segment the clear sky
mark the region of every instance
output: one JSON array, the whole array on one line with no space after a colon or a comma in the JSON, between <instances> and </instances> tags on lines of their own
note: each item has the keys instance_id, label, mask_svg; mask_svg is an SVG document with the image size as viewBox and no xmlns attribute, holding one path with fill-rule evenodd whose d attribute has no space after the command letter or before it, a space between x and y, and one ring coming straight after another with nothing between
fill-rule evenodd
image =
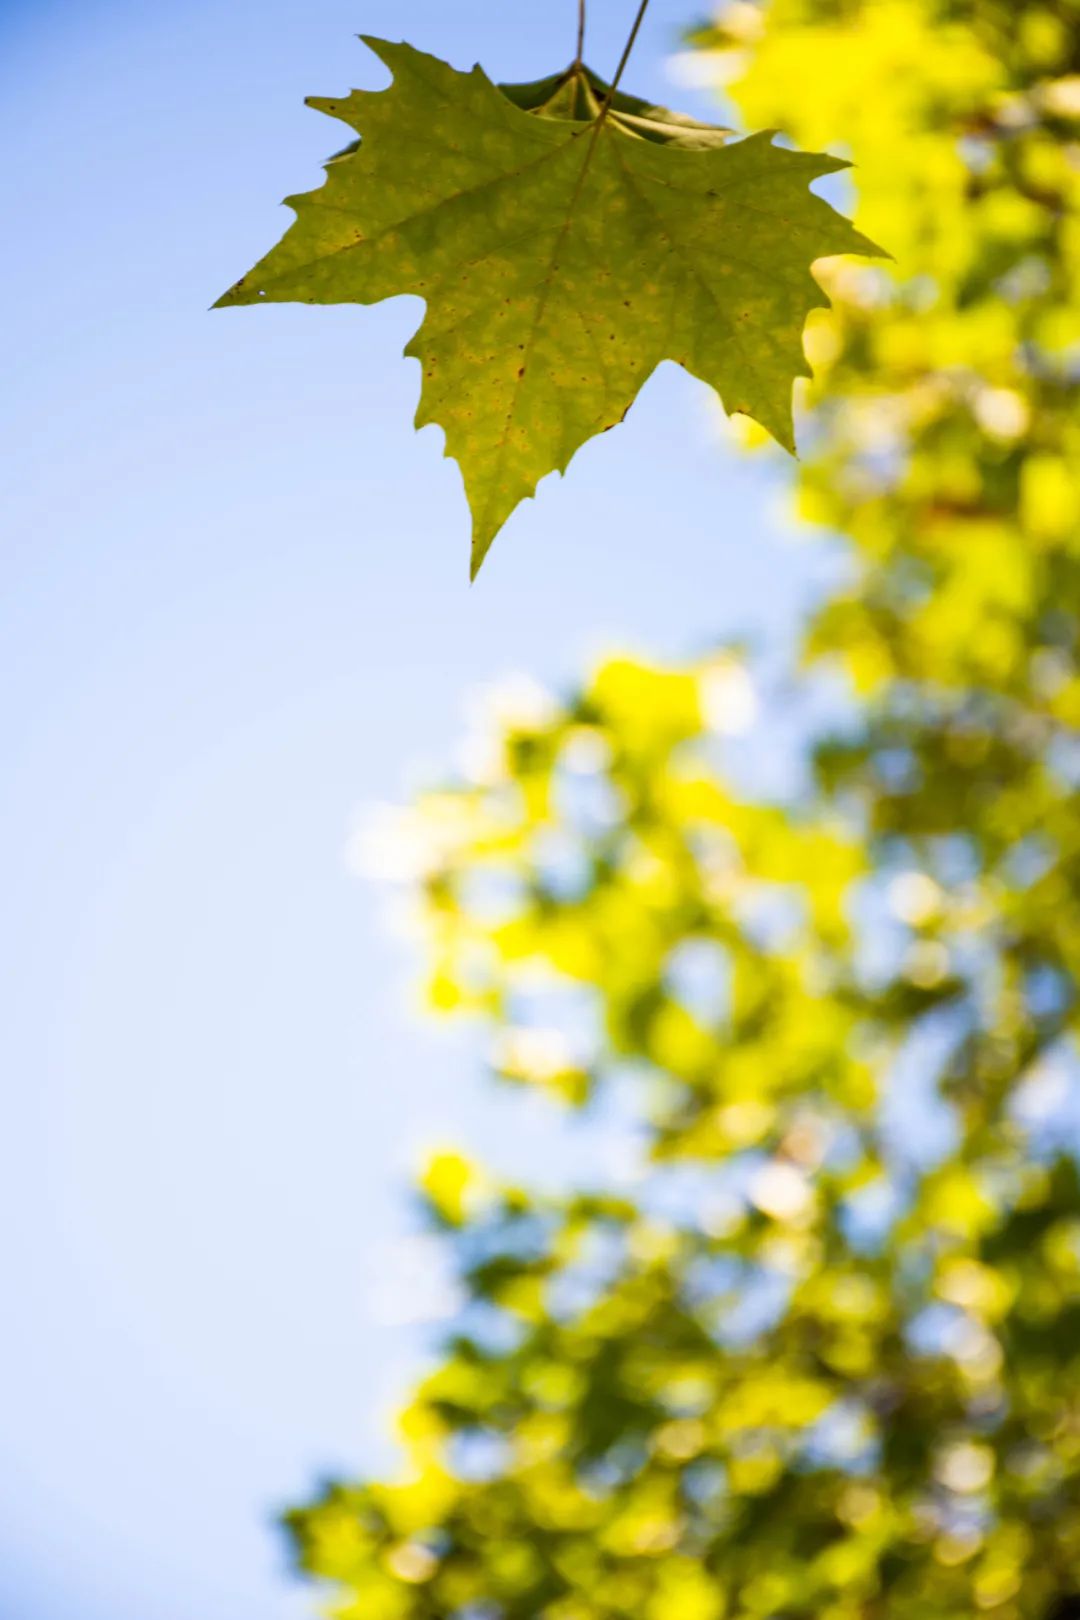
<instances>
[{"instance_id":1,"label":"clear sky","mask_svg":"<svg viewBox=\"0 0 1080 1620\"><path fill-rule=\"evenodd\" d=\"M793 538L777 515L787 473L779 453L748 462L726 447L707 393L670 366L651 382L624 427L591 444L501 535L475 588L467 587L468 520L458 474L434 429L412 431L419 368L399 355L420 314L408 299L369 309L272 308L208 313L208 304L276 240L289 218L276 199L313 186L342 133L301 101L385 78L354 34L401 35L465 68L479 57L495 78L534 78L566 64L573 49L574 0L0 0L0 105L6 225L0 272L5 387L0 405L0 641L3 645L0 964L4 1126L0 1142L0 1618L11 1620L276 1620L311 1611L311 1595L286 1581L270 1516L325 1472L385 1463L388 1406L421 1349L422 1330L394 1323L386 1278L402 1274L407 1172L425 1143L456 1138L508 1157L516 1100L490 1106L470 1039L419 1022L409 1004L410 950L387 938L378 896L350 875L344 853L353 819L453 757L471 693L518 669L561 683L612 642L674 656L740 630L781 644L828 559L822 544ZM626 85L707 114L707 103L673 84L666 65L695 0L655 0ZM591 62L610 72L630 21L631 0L592 0Z\"/></svg>"}]
</instances>

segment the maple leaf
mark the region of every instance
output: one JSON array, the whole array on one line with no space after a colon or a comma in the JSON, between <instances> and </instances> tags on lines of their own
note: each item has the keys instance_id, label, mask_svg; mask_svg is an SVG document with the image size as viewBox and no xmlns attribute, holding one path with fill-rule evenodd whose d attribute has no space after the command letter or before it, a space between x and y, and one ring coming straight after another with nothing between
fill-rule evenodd
<instances>
[{"instance_id":1,"label":"maple leaf","mask_svg":"<svg viewBox=\"0 0 1080 1620\"><path fill-rule=\"evenodd\" d=\"M727 411L749 414L794 453L791 394L794 377L808 374L801 336L808 311L829 302L810 273L811 262L826 255L881 252L808 188L810 181L848 166L840 159L773 147L771 130L725 145L726 133L617 92L607 108L607 86L583 66L534 84L499 88L477 67L465 74L408 45L364 38L394 76L388 89L307 103L347 123L361 138L328 163L322 189L285 200L298 216L280 243L218 301L218 307L272 301L371 303L404 293L426 300L426 316L405 352L421 362L423 381L416 426L437 423L445 431L445 453L459 462L473 516L472 576L507 517L549 471L564 469L583 442L623 420L642 383L668 357L716 389Z\"/></svg>"}]
</instances>

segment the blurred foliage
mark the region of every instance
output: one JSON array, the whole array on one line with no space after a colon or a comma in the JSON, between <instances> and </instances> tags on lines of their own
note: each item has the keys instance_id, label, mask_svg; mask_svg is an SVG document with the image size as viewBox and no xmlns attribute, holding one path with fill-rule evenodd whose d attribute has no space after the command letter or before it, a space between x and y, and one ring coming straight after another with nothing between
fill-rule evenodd
<instances>
[{"instance_id":1,"label":"blurred foliage","mask_svg":"<svg viewBox=\"0 0 1080 1620\"><path fill-rule=\"evenodd\" d=\"M1080 979L1080 675L1080 411L1080 5L943 0L775 0L731 5L694 37L744 121L853 156L861 225L896 254L888 270L835 261L826 268L835 308L813 320L808 341L815 368L797 496L804 519L850 536L850 576L808 632L807 659L845 673L858 700L844 731L815 745L813 786L786 805L748 803L722 770L723 735L751 722L747 673L728 653L673 671L611 658L567 702L517 701L491 749L452 787L425 797L397 828L416 859L434 1005L488 1021L496 1070L509 1081L625 1119L636 1157L624 1175L560 1196L501 1185L450 1152L431 1161L421 1191L428 1220L444 1234L466 1296L441 1358L402 1416L405 1468L397 1481L334 1486L289 1519L303 1568L331 1583L333 1613L355 1620L968 1620L1067 1620L1080 1592L1080 1187L1075 1156L1077 986Z\"/></svg>"}]
</instances>

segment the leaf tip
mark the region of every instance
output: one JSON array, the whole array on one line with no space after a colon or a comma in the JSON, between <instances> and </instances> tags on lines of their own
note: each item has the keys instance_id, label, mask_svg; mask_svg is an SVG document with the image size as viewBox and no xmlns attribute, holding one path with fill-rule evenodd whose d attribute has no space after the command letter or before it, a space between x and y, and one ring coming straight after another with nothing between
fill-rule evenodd
<instances>
[{"instance_id":1,"label":"leaf tip","mask_svg":"<svg viewBox=\"0 0 1080 1620\"><path fill-rule=\"evenodd\" d=\"M478 534L474 533L470 557L469 579L470 585L475 582L492 543L494 536L483 538Z\"/></svg>"},{"instance_id":2,"label":"leaf tip","mask_svg":"<svg viewBox=\"0 0 1080 1620\"><path fill-rule=\"evenodd\" d=\"M861 240L865 245L863 250L866 256L879 258L894 264L898 262L892 253L870 239L859 233Z\"/></svg>"},{"instance_id":3,"label":"leaf tip","mask_svg":"<svg viewBox=\"0 0 1080 1620\"><path fill-rule=\"evenodd\" d=\"M789 407L782 419L776 418L762 423L778 444L795 460L799 459L796 443L793 414ZM796 375L807 375L803 372Z\"/></svg>"},{"instance_id":4,"label":"leaf tip","mask_svg":"<svg viewBox=\"0 0 1080 1620\"><path fill-rule=\"evenodd\" d=\"M410 47L402 43L395 43L371 34L362 33L357 36L362 43L370 50L393 72L394 68L394 58L404 51L409 51Z\"/></svg>"}]
</instances>

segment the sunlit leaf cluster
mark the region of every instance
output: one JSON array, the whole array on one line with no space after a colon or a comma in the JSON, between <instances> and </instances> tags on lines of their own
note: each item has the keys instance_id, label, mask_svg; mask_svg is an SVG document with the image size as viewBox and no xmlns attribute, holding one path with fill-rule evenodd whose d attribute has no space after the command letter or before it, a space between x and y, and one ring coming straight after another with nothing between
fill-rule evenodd
<instances>
[{"instance_id":1,"label":"sunlit leaf cluster","mask_svg":"<svg viewBox=\"0 0 1080 1620\"><path fill-rule=\"evenodd\" d=\"M633 1122L634 1164L563 1194L501 1182L452 1152L430 1162L419 1196L459 1275L465 1304L402 1418L403 1465L396 1479L334 1486L290 1520L299 1557L347 1620L1009 1620L1065 1620L1080 1591L1080 1199L1076 1038L1080 973L1080 410L1080 6L924 0L774 0L733 4L695 35L739 117L854 156L861 221L894 251L895 266L838 266L809 336L815 369L796 495L804 518L851 537L852 576L808 632L807 661L841 671L857 698L847 727L815 742L813 786L787 803L752 803L727 764L725 735L753 721L747 671L726 651L676 670L611 657L565 699L522 695L456 783L425 796L398 823L428 944L430 1000L485 1024L496 1074L585 1112L614 1107Z\"/></svg>"}]
</instances>

